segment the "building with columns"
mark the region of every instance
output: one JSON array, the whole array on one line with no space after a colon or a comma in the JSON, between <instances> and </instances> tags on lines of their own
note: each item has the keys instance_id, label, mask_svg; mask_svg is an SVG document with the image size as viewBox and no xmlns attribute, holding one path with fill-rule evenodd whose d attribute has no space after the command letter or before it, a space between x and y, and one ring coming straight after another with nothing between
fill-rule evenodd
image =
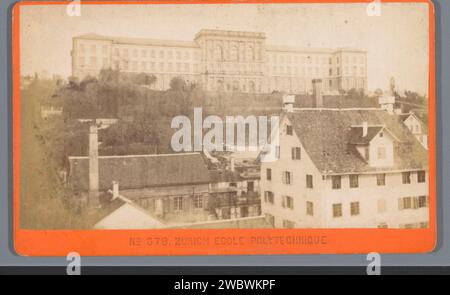
<instances>
[{"instance_id":1,"label":"building with columns","mask_svg":"<svg viewBox=\"0 0 450 295\"><path fill-rule=\"evenodd\" d=\"M347 48L329 49L302 48L282 46L274 46L266 43L265 33L254 32L215 30L200 30L192 41L182 41L147 39L110 37L94 34L81 35L73 38L72 60L72 75L81 79L89 75L96 76L103 69L119 69L124 72L154 74L158 81L153 85L154 89L163 90L169 88L170 80L177 75L183 77L188 84L197 84L207 91L263 93L278 91L301 94L312 91L311 84L312 79L322 79L324 92L336 92L342 90L358 89L367 90L367 51Z\"/></svg>"}]
</instances>

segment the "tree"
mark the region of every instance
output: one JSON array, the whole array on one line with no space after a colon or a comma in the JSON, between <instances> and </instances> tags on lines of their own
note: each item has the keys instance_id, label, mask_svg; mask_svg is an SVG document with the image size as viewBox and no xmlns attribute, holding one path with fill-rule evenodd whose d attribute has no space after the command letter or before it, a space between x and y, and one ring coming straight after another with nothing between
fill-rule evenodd
<instances>
[{"instance_id":1,"label":"tree","mask_svg":"<svg viewBox=\"0 0 450 295\"><path fill-rule=\"evenodd\" d=\"M170 89L176 91L181 91L185 90L186 86L186 84L183 78L178 76L173 78L172 78L170 82Z\"/></svg>"}]
</instances>

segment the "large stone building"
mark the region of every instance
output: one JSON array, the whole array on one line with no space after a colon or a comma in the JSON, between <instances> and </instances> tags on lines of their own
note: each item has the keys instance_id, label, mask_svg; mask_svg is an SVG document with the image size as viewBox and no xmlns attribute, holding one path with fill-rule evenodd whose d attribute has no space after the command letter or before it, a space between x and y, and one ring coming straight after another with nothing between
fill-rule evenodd
<instances>
[{"instance_id":1,"label":"large stone building","mask_svg":"<svg viewBox=\"0 0 450 295\"><path fill-rule=\"evenodd\" d=\"M81 79L88 75L97 76L101 69L119 69L124 72L153 74L158 78L153 88L161 90L169 89L170 81L174 76L181 76L189 83L194 83L209 91L234 91L256 93L263 93L275 91L283 91L291 93L305 93L311 91L311 80L319 78L324 81L324 92L335 92L340 90L359 89L367 90L367 53L362 50L345 48L331 49L300 48L268 45L264 33L216 30L200 30L192 42L145 39L110 37L93 34L82 35L73 38L72 61L72 75Z\"/></svg>"},{"instance_id":2,"label":"large stone building","mask_svg":"<svg viewBox=\"0 0 450 295\"><path fill-rule=\"evenodd\" d=\"M279 145L272 148L274 157L272 161L263 161L261 168L261 191L264 196L262 203L262 212L274 227L319 228L427 228L429 223L429 186L428 153L403 122L401 117L394 112L381 108L368 108L334 109L321 107L319 95L316 108L295 109L288 101L280 120Z\"/></svg>"}]
</instances>

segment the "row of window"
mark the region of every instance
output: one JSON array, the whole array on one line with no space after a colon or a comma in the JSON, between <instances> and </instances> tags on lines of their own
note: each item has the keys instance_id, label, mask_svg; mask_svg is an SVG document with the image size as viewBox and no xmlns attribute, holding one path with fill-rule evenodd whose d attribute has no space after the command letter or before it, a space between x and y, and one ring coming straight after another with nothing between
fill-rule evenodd
<instances>
[{"instance_id":1,"label":"row of window","mask_svg":"<svg viewBox=\"0 0 450 295\"><path fill-rule=\"evenodd\" d=\"M178 197L174 197L173 200L173 210L176 211L183 211L184 209L185 202L189 201L190 200L186 200L185 197L180 197L182 196ZM195 195L194 197L193 195L193 205L195 209L202 209L204 201L203 200L203 196L199 195Z\"/></svg>"},{"instance_id":2,"label":"row of window","mask_svg":"<svg viewBox=\"0 0 450 295\"><path fill-rule=\"evenodd\" d=\"M186 51L181 51L148 49L132 49L124 48L120 49L118 48L114 48L114 56L119 57L119 56L124 57L147 58L164 58L180 60L189 60L193 58L198 61L198 53L193 53ZM87 52L89 52L92 56L98 53L99 47L101 51L100 51L103 55L107 55L109 46L107 45L101 45L93 44L89 45L81 43L78 46L80 56ZM88 49L85 47L89 47Z\"/></svg>"},{"instance_id":3,"label":"row of window","mask_svg":"<svg viewBox=\"0 0 450 295\"><path fill-rule=\"evenodd\" d=\"M343 216L343 207L342 203L332 204L332 215L334 218L338 218ZM360 203L358 202L351 202L350 205L350 215L352 216L356 216L360 215Z\"/></svg>"},{"instance_id":4,"label":"row of window","mask_svg":"<svg viewBox=\"0 0 450 295\"><path fill-rule=\"evenodd\" d=\"M399 199L398 202L398 209L401 210L413 209L428 208L429 206L429 197L427 196L419 196L417 197L404 197Z\"/></svg>"},{"instance_id":5,"label":"row of window","mask_svg":"<svg viewBox=\"0 0 450 295\"><path fill-rule=\"evenodd\" d=\"M359 187L359 176L357 175L349 175L349 187L351 188L355 188ZM342 177L338 175L336 176L332 176L332 189L341 189ZM386 184L386 174L377 174L376 176L377 186L385 186ZM402 172L402 183L405 184L411 184L411 172ZM426 172L424 171L418 171L417 174L417 183L425 183L426 181Z\"/></svg>"},{"instance_id":6,"label":"row of window","mask_svg":"<svg viewBox=\"0 0 450 295\"><path fill-rule=\"evenodd\" d=\"M429 208L429 196L418 196L416 197L407 197L399 198L398 203L398 208L400 211L410 209ZM289 196L282 196L282 200L281 207L293 210L294 208L294 201L293 197ZM343 207L342 203L337 203L332 205L332 215L334 218L343 217ZM350 203L350 216L356 216L360 215L360 203L355 201ZM273 192L265 191L264 194L264 199L265 203L275 204L275 200ZM378 213L383 213L387 211L385 199L380 199L377 204ZM307 201L306 204L306 215L314 216L314 206L313 202Z\"/></svg>"},{"instance_id":7,"label":"row of window","mask_svg":"<svg viewBox=\"0 0 450 295\"><path fill-rule=\"evenodd\" d=\"M130 62L126 61L118 62L120 61L114 61L113 65L115 69L119 69L127 71L136 71L134 72L142 71L140 72L154 71L181 72L190 73L193 69L193 72L198 72L198 64L182 63L166 63L144 62L140 62L134 61ZM89 61L89 67L93 68L97 68L99 65L96 57L91 57ZM112 67L110 66L109 59L105 58L102 61L101 67L106 68ZM86 67L85 59L84 57L79 57L79 67Z\"/></svg>"},{"instance_id":8,"label":"row of window","mask_svg":"<svg viewBox=\"0 0 450 295\"><path fill-rule=\"evenodd\" d=\"M139 49L132 49L122 48L121 50L118 48L114 48L114 57L128 57L130 56L136 58L140 57L141 58L160 58L160 59L164 58L178 60L189 60L192 58L198 61L198 53L191 53L187 51L184 52L180 51L174 51L170 50L166 51L165 50L145 49L137 50Z\"/></svg>"},{"instance_id":9,"label":"row of window","mask_svg":"<svg viewBox=\"0 0 450 295\"><path fill-rule=\"evenodd\" d=\"M329 67L321 68L316 67L314 68L310 67L306 68L304 67L300 68L288 66L284 67L285 66L272 66L271 75L285 75L283 74L291 75L296 75L300 74L303 76L314 76L312 75L321 76L340 76L341 74L345 76L347 75L351 75L355 76L359 75L364 77L366 73L365 71L365 67L359 67L355 66L351 67L343 67L341 71L341 67L333 68L327 68Z\"/></svg>"},{"instance_id":10,"label":"row of window","mask_svg":"<svg viewBox=\"0 0 450 295\"><path fill-rule=\"evenodd\" d=\"M282 183L288 185L292 184L293 180L293 175L291 172L287 171L283 171L282 176ZM306 174L306 187L309 188L313 188L313 175ZM292 151L292 157L298 159L300 159L300 150L301 149L297 148ZM267 167L266 172L266 179L269 181L273 180L272 179L272 169Z\"/></svg>"},{"instance_id":11,"label":"row of window","mask_svg":"<svg viewBox=\"0 0 450 295\"><path fill-rule=\"evenodd\" d=\"M400 223L399 228L404 229L421 229L428 228L429 226L429 222L420 222L418 223L401 224ZM296 223L293 221L289 221L291 220L283 219L282 224L283 228L296 228ZM275 223L275 218L273 215L269 214L265 214L268 221L273 226ZM381 223L376 226L380 229L386 229L388 228L388 224L386 223Z\"/></svg>"},{"instance_id":12,"label":"row of window","mask_svg":"<svg viewBox=\"0 0 450 295\"><path fill-rule=\"evenodd\" d=\"M332 189L338 190L342 188L342 176L338 175L331 177L331 181ZM282 183L288 185L293 184L293 173L288 171L282 171ZM354 175L349 175L349 188L359 188L359 175ZM386 186L386 174L376 174L376 180L377 186ZM426 183L426 171L417 171L417 183ZM402 172L402 184L411 184L411 172ZM300 148L292 148L292 159L300 160ZM306 176L306 188L313 188L313 176L308 174ZM271 181L272 179L272 169L267 167L266 172L266 180Z\"/></svg>"},{"instance_id":13,"label":"row of window","mask_svg":"<svg viewBox=\"0 0 450 295\"><path fill-rule=\"evenodd\" d=\"M282 55L272 54L271 59L272 63L290 63L292 62L297 63L299 62L303 64L314 64L318 65L320 64L324 65L327 64L331 65L335 64L337 65L341 64L341 57L332 57L306 56L300 56L296 55L292 56L288 55ZM366 58L363 56L343 56L343 63L346 64L352 63L355 64L359 63L360 64L365 64Z\"/></svg>"},{"instance_id":14,"label":"row of window","mask_svg":"<svg viewBox=\"0 0 450 295\"><path fill-rule=\"evenodd\" d=\"M88 50L93 55L97 54L98 47L99 48L101 48L101 53L104 53L102 54L107 55L108 53L108 47L107 45L103 45L91 44L92 45L82 44L82 43L78 45L79 53L82 54L88 52ZM86 48L87 47L89 48Z\"/></svg>"},{"instance_id":15,"label":"row of window","mask_svg":"<svg viewBox=\"0 0 450 295\"><path fill-rule=\"evenodd\" d=\"M219 61L223 61L227 60L232 61L257 61L261 60L262 55L259 47L255 48L250 45L245 47L236 45L232 45L229 50L230 51L225 51L222 46L218 45L214 48L210 47L209 54L209 58Z\"/></svg>"},{"instance_id":16,"label":"row of window","mask_svg":"<svg viewBox=\"0 0 450 295\"><path fill-rule=\"evenodd\" d=\"M289 196L282 196L281 200L281 204L282 208L284 208L294 210L294 201L293 197ZM270 204L274 205L275 204L275 200L274 193L270 191L265 191L264 194L264 202ZM314 206L313 202L307 201L306 202L306 215L310 216L314 216Z\"/></svg>"},{"instance_id":17,"label":"row of window","mask_svg":"<svg viewBox=\"0 0 450 295\"><path fill-rule=\"evenodd\" d=\"M261 65L251 64L223 64L217 63L219 64L208 64L207 67L207 71L223 72L244 73L262 73L262 69L263 70Z\"/></svg>"},{"instance_id":18,"label":"row of window","mask_svg":"<svg viewBox=\"0 0 450 295\"><path fill-rule=\"evenodd\" d=\"M114 50L114 55L127 57L129 56L147 58L147 57L156 58L156 57L163 58L175 59L179 60L184 59L191 59L192 55L189 51L171 50L141 49L116 48ZM315 56L301 56L296 55L292 56L288 55L280 55L272 54L272 63L283 63L300 62L303 64L320 64L324 65L328 63L330 65L336 64L337 65L341 64L341 60L340 57L328 57L330 58ZM240 56L244 57L245 56L246 60L260 60L261 54L259 50L255 50L253 47L249 47L245 50L245 54L236 46L230 48L229 60L240 60ZM101 48L101 52L106 55L109 47L108 45L101 45L93 44L89 45L81 43L78 47L80 53L88 52L86 48L88 45L90 54L96 54L98 49ZM344 64L365 64L366 57L362 56L359 57L355 56L344 56L343 61ZM217 45L216 48L210 50L209 55L217 60L224 60L225 58L224 49ZM194 52L193 56L198 61L198 53Z\"/></svg>"}]
</instances>

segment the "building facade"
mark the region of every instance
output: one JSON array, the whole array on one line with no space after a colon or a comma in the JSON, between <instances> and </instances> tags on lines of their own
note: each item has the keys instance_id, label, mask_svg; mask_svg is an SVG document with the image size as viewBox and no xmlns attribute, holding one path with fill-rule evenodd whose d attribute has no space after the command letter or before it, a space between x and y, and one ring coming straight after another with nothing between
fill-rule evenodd
<instances>
[{"instance_id":1,"label":"building facade","mask_svg":"<svg viewBox=\"0 0 450 295\"><path fill-rule=\"evenodd\" d=\"M82 35L73 38L72 59L72 75L81 79L87 76L97 76L102 69L118 69L123 72L152 74L158 77L153 89L163 90L168 89L172 78L178 76L183 77L188 84L197 84L207 91L247 92L252 93L266 93L274 91L283 91L291 93L306 93L311 91L311 80L322 79L324 83L324 91L335 92L342 90L359 89L367 90L367 51L347 48L329 49L299 48L266 44L265 33L216 30L202 30L196 34L193 42L110 37L93 34Z\"/></svg>"},{"instance_id":2,"label":"building facade","mask_svg":"<svg viewBox=\"0 0 450 295\"><path fill-rule=\"evenodd\" d=\"M275 147L276 161L263 161L261 169L262 212L274 227L297 228L427 228L429 223L429 200L428 155L426 150L402 122L398 115L381 109L292 109L284 113L281 118L279 147Z\"/></svg>"},{"instance_id":3,"label":"building facade","mask_svg":"<svg viewBox=\"0 0 450 295\"><path fill-rule=\"evenodd\" d=\"M99 156L98 149L98 125L91 125L89 137L89 156L77 156L68 158L67 184L76 199L73 203L82 208L89 208L91 212L100 211L111 206L111 189L113 196L113 200L118 200L118 196L129 201L135 208L127 207L123 208L115 214L112 221L116 222L119 218L126 218L126 213L132 211L136 208L140 208L152 218L143 218L143 227L153 220L158 220L166 225L180 224L261 216L261 212L258 182L260 176L251 174L228 170L209 170L206 160L201 153L156 154L144 155Z\"/></svg>"}]
</instances>

